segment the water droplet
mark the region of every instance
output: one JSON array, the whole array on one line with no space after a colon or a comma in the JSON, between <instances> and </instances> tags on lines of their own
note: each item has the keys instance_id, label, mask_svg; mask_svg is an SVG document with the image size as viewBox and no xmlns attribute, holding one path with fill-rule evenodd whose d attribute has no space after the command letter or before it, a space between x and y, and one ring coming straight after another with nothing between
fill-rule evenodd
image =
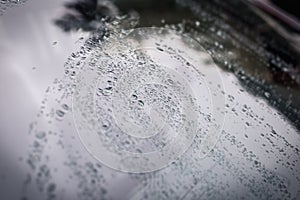
<instances>
[{"instance_id":1,"label":"water droplet","mask_svg":"<svg viewBox=\"0 0 300 200\"><path fill-rule=\"evenodd\" d=\"M39 139L43 139L45 136L46 135L45 132L39 131L41 132L36 133L36 137Z\"/></svg>"},{"instance_id":2,"label":"water droplet","mask_svg":"<svg viewBox=\"0 0 300 200\"><path fill-rule=\"evenodd\" d=\"M64 112L60 110L56 110L56 114L60 117L63 117L65 113L66 112Z\"/></svg>"}]
</instances>

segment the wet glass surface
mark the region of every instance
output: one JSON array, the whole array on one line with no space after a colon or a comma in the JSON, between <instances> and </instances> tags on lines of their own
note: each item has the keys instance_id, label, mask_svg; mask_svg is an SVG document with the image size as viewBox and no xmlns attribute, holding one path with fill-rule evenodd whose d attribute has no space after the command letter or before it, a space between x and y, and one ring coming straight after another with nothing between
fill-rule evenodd
<instances>
[{"instance_id":1,"label":"wet glass surface","mask_svg":"<svg viewBox=\"0 0 300 200\"><path fill-rule=\"evenodd\" d=\"M1 199L263 199L300 199L299 186L300 179L299 166L300 125L299 98L299 53L249 9L246 4L237 1L164 1L117 1L113 2L91 1L66 4L60 1L37 1L31 0L20 6L10 8L0 17L1 87L1 113L0 177ZM130 69L132 63L145 62L147 67L151 62L146 59L136 57L136 53L121 55L132 47L128 44L112 40L114 34L127 35L126 29L149 26L162 27L193 39L213 60L200 56L203 50L191 49L192 43L172 43L174 49L184 50L190 58L199 59L192 64L203 76L193 73L195 80L202 82L202 78L216 72L214 66L217 67L222 80L222 85L212 79L206 83L210 89L211 99L224 98L225 104L218 109L225 116L222 125L219 129L219 138L205 157L201 156L205 150L203 144L206 126L214 126L216 116L211 113L209 101L205 101L206 90L199 87L196 93L205 96L200 99L200 111L202 123L190 148L165 168L147 173L126 173L115 170L98 161L86 150L77 134L73 117L72 96L77 93L79 76L88 69L94 68L97 73L96 108L103 109L106 105L106 97L122 86L114 85L114 77L118 77L117 71ZM108 114L99 110L99 124L109 139L128 151L142 151L162 147L154 139L150 145L139 144L141 148L134 148L135 140L120 138L113 121ZM148 117L139 107L146 107L154 101L145 90L153 88L150 84L137 89L132 98L134 103L128 116L141 120L135 122L147 126ZM176 127L177 121L169 115L169 109L186 102L175 89L171 96L175 101L164 101L163 97L157 98L161 103L156 105L168 107L163 115L170 127ZM164 50L166 55L147 53L141 54L154 57L154 64L173 54L164 47L164 37L159 35L154 38L161 41L162 46L155 46L157 52ZM180 69L188 71L191 63L182 62ZM155 92L164 93L164 89L157 87ZM118 65L125 56L126 60L122 65ZM166 75L161 75L161 80L165 80ZM173 34L167 38L176 38ZM132 41L142 42L138 38ZM111 48L115 44L118 48Z\"/></svg>"}]
</instances>

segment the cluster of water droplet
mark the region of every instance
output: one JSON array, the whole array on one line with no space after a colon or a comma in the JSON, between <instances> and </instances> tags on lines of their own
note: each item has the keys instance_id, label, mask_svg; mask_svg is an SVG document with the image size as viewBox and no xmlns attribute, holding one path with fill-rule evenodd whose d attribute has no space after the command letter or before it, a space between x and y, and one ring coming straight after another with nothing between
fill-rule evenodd
<instances>
[{"instance_id":1,"label":"cluster of water droplet","mask_svg":"<svg viewBox=\"0 0 300 200\"><path fill-rule=\"evenodd\" d=\"M71 55L65 65L65 80L56 81L49 89L42 106L39 120L30 127L33 143L27 161L30 168L24 187L28 190L32 187L39 186L39 191L49 199L59 198L63 196L85 199L198 199L297 199L300 195L298 186L300 182L299 167L299 129L297 129L297 120L291 115L292 123L272 106L281 105L283 101L280 97L270 105L268 100L275 93L272 87L263 87L268 83L259 77L269 71L263 55L268 54L262 48L237 32L230 24L217 16L202 9L197 4L187 3L200 16L198 22L184 23L179 26L166 26L169 28L188 32L205 47L221 68L225 90L213 82L207 82L212 88L212 97L223 94L226 98L225 111L226 119L219 141L207 157L199 156L199 152L203 151L203 137L209 132L205 128L198 131L193 144L181 157L162 170L144 174L123 174L103 166L87 153L74 133L71 111L71 97L76 91L80 73L89 67L93 68L99 79L95 79L94 85L90 90L91 94L85 97L95 100L87 106L98 120L97 126L99 131L125 150L139 153L161 148L168 142L168 136L146 141L149 146L124 134L118 134L120 130L115 130L116 120L113 116L119 114L108 110L113 104L114 91L119 87L117 83L121 78L116 71L123 69L125 71L138 64L138 60L132 57L122 64L122 54L103 54L102 42L94 38L88 39L81 50ZM171 100L165 95L171 92L162 85L148 84L138 87L126 96L127 104L123 104L128 110L127 119L146 128L152 127L151 121L144 111L150 107L159 108L164 122L171 124L181 120L178 93L170 94ZM198 110L201 122L208 125L215 121L207 107L203 106ZM122 188L127 184L132 187L120 191L119 196L115 193L118 182L123 183ZM213 61L206 59L199 72L208 70ZM61 160L51 152L51 148L59 149L65 157ZM299 113L299 110L287 103L293 113ZM258 76L253 68L244 68L249 65L260 69ZM157 45L157 50L169 53L164 47ZM57 189L67 187L72 192L65 192ZM173 79L168 80L165 75L166 85L172 84ZM167 108L161 109L162 102L166 102ZM189 68L190 63L184 61L184 67ZM46 122L48 129L40 125ZM62 123L69 127L59 128ZM125 54L127 58L136 54ZM178 1L183 5L188 1ZM63 163L58 168L55 163ZM198 78L204 78L196 72ZM103 63L99 67L99 60ZM111 68L116 70L109 72Z\"/></svg>"},{"instance_id":2,"label":"cluster of water droplet","mask_svg":"<svg viewBox=\"0 0 300 200\"><path fill-rule=\"evenodd\" d=\"M213 116L213 108L224 109L224 104L218 104L210 98L210 87L206 84L207 74L198 71L197 65L205 64L197 59L190 59L189 53L193 54L194 48L205 61L211 58L201 47L191 43L192 39L179 35L176 31L161 28L135 29L116 36L111 36L110 40L103 44L100 49L94 51L82 69L81 74L77 76L76 89L73 100L74 114L77 127L80 136L87 149L98 159L113 168L132 172L152 171L165 166L188 148L198 130L209 130L211 121L207 121L204 116ZM207 140L206 150L212 148L217 138L222 121L222 116L216 118L213 132ZM105 149L99 150L101 145L110 150L104 153ZM218 79L218 72L215 73L214 80ZM204 139L205 132L199 132ZM102 137L103 143L99 141ZM112 159L113 155L117 158Z\"/></svg>"},{"instance_id":3,"label":"cluster of water droplet","mask_svg":"<svg viewBox=\"0 0 300 200\"><path fill-rule=\"evenodd\" d=\"M5 11L9 8L25 3L28 0L1 0L0 3L0 16L4 14Z\"/></svg>"}]
</instances>

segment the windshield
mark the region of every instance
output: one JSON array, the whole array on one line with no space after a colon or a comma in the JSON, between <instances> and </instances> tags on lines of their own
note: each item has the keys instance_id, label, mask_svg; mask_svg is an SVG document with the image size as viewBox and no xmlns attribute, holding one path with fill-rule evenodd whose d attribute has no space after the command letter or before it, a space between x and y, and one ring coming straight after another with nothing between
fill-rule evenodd
<instances>
[{"instance_id":1,"label":"windshield","mask_svg":"<svg viewBox=\"0 0 300 200\"><path fill-rule=\"evenodd\" d=\"M26 1L0 1L0 28L1 133L0 144L0 199L296 199L300 198L299 186L300 182L299 164L300 90L298 32L283 25L247 1L215 1L166 0L122 1L89 0L85 1L30 0Z\"/></svg>"}]
</instances>

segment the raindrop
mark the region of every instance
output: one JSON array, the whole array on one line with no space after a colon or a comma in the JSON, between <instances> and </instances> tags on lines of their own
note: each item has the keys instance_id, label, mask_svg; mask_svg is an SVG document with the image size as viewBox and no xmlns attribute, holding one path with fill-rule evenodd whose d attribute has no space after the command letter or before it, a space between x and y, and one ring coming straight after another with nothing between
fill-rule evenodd
<instances>
[{"instance_id":1,"label":"raindrop","mask_svg":"<svg viewBox=\"0 0 300 200\"><path fill-rule=\"evenodd\" d=\"M36 137L39 139L43 139L45 136L46 135L45 132L41 131L37 133L36 132Z\"/></svg>"},{"instance_id":2,"label":"raindrop","mask_svg":"<svg viewBox=\"0 0 300 200\"><path fill-rule=\"evenodd\" d=\"M65 114L66 113L60 110L56 110L56 114L60 117L63 117Z\"/></svg>"}]
</instances>

